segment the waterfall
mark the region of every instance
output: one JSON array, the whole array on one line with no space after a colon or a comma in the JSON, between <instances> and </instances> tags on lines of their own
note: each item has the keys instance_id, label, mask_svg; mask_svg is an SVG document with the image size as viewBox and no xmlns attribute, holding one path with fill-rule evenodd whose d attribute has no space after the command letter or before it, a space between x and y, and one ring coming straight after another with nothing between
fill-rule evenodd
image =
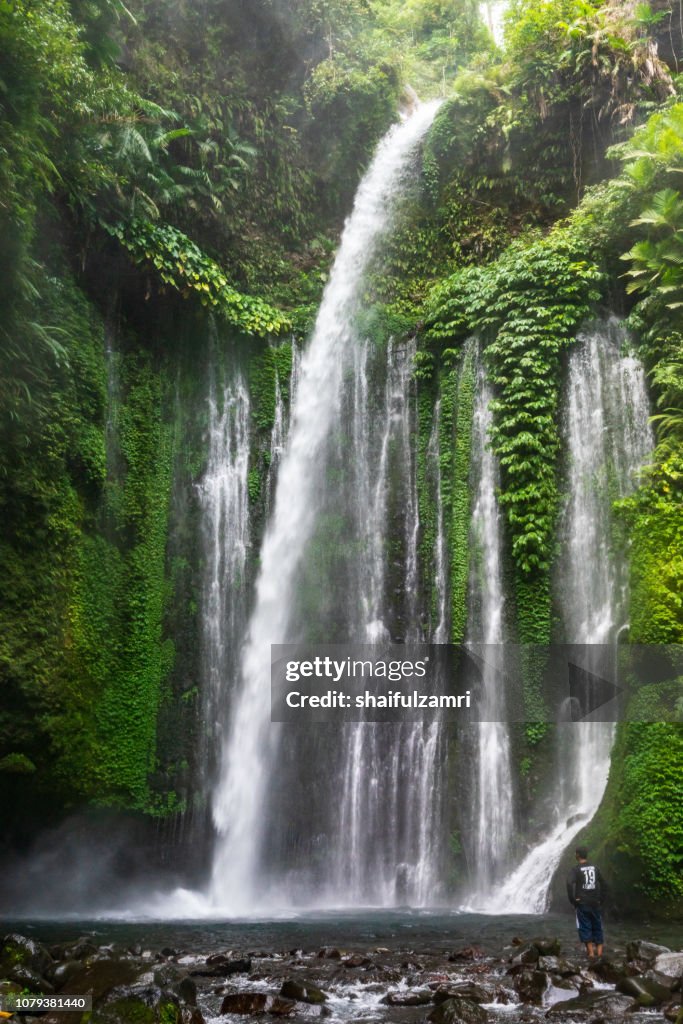
<instances>
[{"instance_id":1,"label":"waterfall","mask_svg":"<svg viewBox=\"0 0 683 1024\"><path fill-rule=\"evenodd\" d=\"M477 909L489 896L493 882L507 863L513 828L513 792L509 730L506 721L505 693L498 684L502 674L497 671L495 647L504 641L504 601L502 558L502 523L497 501L497 491L500 485L498 463L488 440L492 423L491 401L493 397L482 362L479 358L472 435L472 464L475 480L471 530L472 568L470 586L467 644L476 651L479 644L485 644L482 654L483 711L486 718L475 727L471 792L472 852L472 895L466 909Z\"/></svg>"},{"instance_id":2,"label":"waterfall","mask_svg":"<svg viewBox=\"0 0 683 1024\"><path fill-rule=\"evenodd\" d=\"M635 486L637 470L646 462L653 446L645 377L641 364L634 357L622 354L626 341L624 329L614 317L580 333L570 355L564 432L569 462L560 530L562 542L556 584L561 597L565 641L591 645L615 644L628 614L628 577L626 557L615 549L612 502L628 494ZM498 912L544 912L554 872L567 845L596 812L606 787L614 725L600 722L578 722L559 726L559 767L557 815L546 838L533 849L490 901L489 909Z\"/></svg>"},{"instance_id":3,"label":"waterfall","mask_svg":"<svg viewBox=\"0 0 683 1024\"><path fill-rule=\"evenodd\" d=\"M212 379L209 398L208 452L207 468L199 489L205 569L202 588L202 633L203 719L205 726L201 739L204 748L201 760L206 772L205 785L211 780L210 766L220 743L225 722L226 690L236 671L239 641L244 629L244 610L247 594L246 570L250 528L249 517L248 482L250 405L248 390L239 372L232 382L219 389Z\"/></svg>"},{"instance_id":4,"label":"waterfall","mask_svg":"<svg viewBox=\"0 0 683 1024\"><path fill-rule=\"evenodd\" d=\"M365 277L378 244L391 227L404 175L408 172L414 151L433 120L437 104L420 106L408 120L392 129L382 141L358 191L322 301L310 343L302 359L288 444L280 464L273 510L262 547L255 607L250 622L240 668L239 689L224 747L220 777L214 793L213 812L218 835L210 895L214 905L236 912L253 909L257 898L268 897L261 860L278 732L270 723L270 645L298 639L301 623L292 619L303 588L297 587L302 561L313 536L325 488L329 453L335 449L341 426L343 380L358 358L355 324L362 305Z\"/></svg>"},{"instance_id":5,"label":"waterfall","mask_svg":"<svg viewBox=\"0 0 683 1024\"><path fill-rule=\"evenodd\" d=\"M331 851L333 888L330 898L336 902L390 905L400 902L423 905L436 897L439 881L438 865L440 806L440 724L436 722L386 725L367 722L347 725L342 737L340 807L332 823ZM400 349L391 340L387 346L383 396L373 415L371 349L367 342L358 346L354 356L354 379L348 412L351 421L353 492L353 531L359 542L348 589L350 600L347 615L349 636L374 642L425 639L421 633L418 580L418 542L419 526L414 438L416 430L412 372L414 344ZM388 558L388 542L394 536L399 549Z\"/></svg>"},{"instance_id":6,"label":"waterfall","mask_svg":"<svg viewBox=\"0 0 683 1024\"><path fill-rule=\"evenodd\" d=\"M504 43L504 18L508 4L508 0L484 0L479 5L480 16L490 31L497 46L502 47Z\"/></svg>"},{"instance_id":7,"label":"waterfall","mask_svg":"<svg viewBox=\"0 0 683 1024\"><path fill-rule=\"evenodd\" d=\"M437 517L433 557L435 578L434 585L436 600L436 625L431 639L433 643L448 643L448 549L444 518L442 490L442 479L441 458L439 438L441 426L441 398L435 403L433 422L427 452L427 464L435 472L435 497Z\"/></svg>"}]
</instances>

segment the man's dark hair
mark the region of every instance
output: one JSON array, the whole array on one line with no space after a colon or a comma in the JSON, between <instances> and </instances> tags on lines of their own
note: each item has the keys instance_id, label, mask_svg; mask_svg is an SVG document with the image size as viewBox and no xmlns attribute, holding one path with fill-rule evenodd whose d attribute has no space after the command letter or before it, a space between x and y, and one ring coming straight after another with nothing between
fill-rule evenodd
<instances>
[{"instance_id":1,"label":"man's dark hair","mask_svg":"<svg viewBox=\"0 0 683 1024\"><path fill-rule=\"evenodd\" d=\"M576 856L582 860L587 859L588 855L588 848L584 846L576 847Z\"/></svg>"}]
</instances>

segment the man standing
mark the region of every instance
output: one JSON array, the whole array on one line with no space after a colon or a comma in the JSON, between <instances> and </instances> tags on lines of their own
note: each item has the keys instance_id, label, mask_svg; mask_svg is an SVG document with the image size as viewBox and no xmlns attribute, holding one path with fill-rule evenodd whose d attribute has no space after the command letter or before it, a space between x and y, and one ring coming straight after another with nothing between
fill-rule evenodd
<instances>
[{"instance_id":1,"label":"man standing","mask_svg":"<svg viewBox=\"0 0 683 1024\"><path fill-rule=\"evenodd\" d=\"M576 910L576 922L580 941L585 943L588 957L601 956L603 952L603 929L600 909L606 894L606 886L600 871L595 865L588 863L588 848L579 846L575 852L577 863L570 873L567 880L567 891L570 902Z\"/></svg>"}]
</instances>

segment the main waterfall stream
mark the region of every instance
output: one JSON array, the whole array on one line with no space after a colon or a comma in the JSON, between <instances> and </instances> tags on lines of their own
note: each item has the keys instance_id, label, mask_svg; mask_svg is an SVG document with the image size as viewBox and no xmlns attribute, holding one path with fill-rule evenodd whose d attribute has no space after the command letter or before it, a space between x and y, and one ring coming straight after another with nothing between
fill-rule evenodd
<instances>
[{"instance_id":1,"label":"main waterfall stream","mask_svg":"<svg viewBox=\"0 0 683 1024\"><path fill-rule=\"evenodd\" d=\"M390 231L403 177L408 173L416 147L431 123L438 104L423 105L384 138L358 191L322 301L313 334L302 360L288 443L279 466L272 516L262 546L254 612L248 629L231 720L223 750L222 765L213 800L213 813L218 835L210 893L211 903L232 913L253 909L267 898L271 876L264 867L264 836L266 820L273 831L274 760L278 745L278 729L271 726L269 696L270 644L300 640L310 619L310 601L324 627L325 600L331 596L320 583L320 570L329 552L319 551L321 516L333 528L336 511L327 489L334 466L349 462L338 457L342 436L345 379L351 375L355 388L362 387L364 353L355 327L362 308L365 277L380 240ZM359 554L358 565L368 564L353 606L362 617L368 638L380 635L387 626L380 618L384 550L374 547L385 507L381 481L375 481L375 493L356 493L359 516L369 515L364 551ZM371 831L372 806L369 797L353 796L353 785L372 784L369 777L363 784L355 772L359 756L367 768L370 751L359 752L360 732L352 730L345 746L345 769L351 794L344 813L348 828L344 842L358 843L361 821L355 827L352 820L362 803L363 835ZM388 383L389 423L394 424L394 388L402 389L401 369ZM366 423L356 422L353 443L362 446L370 407L366 405ZM406 740L420 748L420 759L432 758L430 737L421 742ZM409 574L414 561L410 537L405 538L405 572ZM365 882L352 879L352 897L361 897ZM269 845L278 844L277 829L268 838ZM388 449L380 454L380 464L391 456ZM418 800L414 813L420 814L425 806ZM349 632L360 623L348 620ZM429 800L430 813L435 813L433 799ZM342 639L343 626L334 638Z\"/></svg>"}]
</instances>

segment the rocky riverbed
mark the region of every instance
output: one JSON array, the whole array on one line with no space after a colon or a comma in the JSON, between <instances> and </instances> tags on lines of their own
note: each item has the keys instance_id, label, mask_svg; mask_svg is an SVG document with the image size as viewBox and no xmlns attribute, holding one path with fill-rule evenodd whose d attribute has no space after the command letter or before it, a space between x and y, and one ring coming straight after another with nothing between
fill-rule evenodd
<instances>
[{"instance_id":1,"label":"rocky riverbed","mask_svg":"<svg viewBox=\"0 0 683 1024\"><path fill-rule=\"evenodd\" d=\"M232 1024L250 1017L307 1022L324 1018L331 1024L348 1021L445 1024L488 1024L545 1021L558 1024L630 1021L634 1024L682 1023L683 954L643 940L632 941L614 955L593 962L572 952L566 956L558 939L545 937L526 942L513 936L497 955L473 945L450 949L419 950L380 947L346 950L331 946L311 950L229 949L203 953L168 947L153 949L113 944L100 945L89 935L67 943L47 946L21 934L5 935L0 952L0 993L91 994L93 1014L70 1011L21 1016L26 1021L48 1024Z\"/></svg>"}]
</instances>

